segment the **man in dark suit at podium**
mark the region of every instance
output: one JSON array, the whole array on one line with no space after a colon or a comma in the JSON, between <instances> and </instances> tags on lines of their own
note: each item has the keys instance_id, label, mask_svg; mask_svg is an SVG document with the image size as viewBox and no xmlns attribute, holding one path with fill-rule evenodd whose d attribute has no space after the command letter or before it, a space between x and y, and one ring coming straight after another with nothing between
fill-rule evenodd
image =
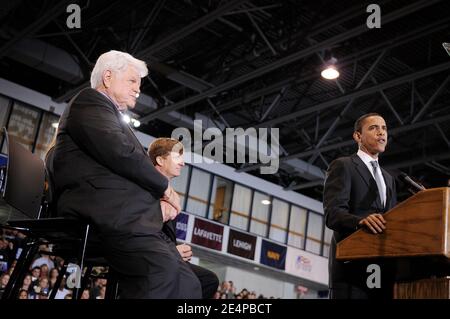
<instances>
[{"instance_id":1,"label":"man in dark suit at podium","mask_svg":"<svg viewBox=\"0 0 450 319\"><path fill-rule=\"evenodd\" d=\"M382 214L396 205L396 192L394 179L378 164L378 155L384 152L387 144L388 138L387 126L383 118L378 113L370 113L362 116L355 122L353 137L359 148L357 153L347 157L342 157L335 160L330 164L325 182L323 203L327 227L334 231L329 256L330 296L334 299L387 298L391 297L392 283L391 278L392 272L388 264L379 260L372 261L380 266L381 272L381 288L374 288L370 289L367 285L368 272L367 267L371 262L350 261L350 262L337 261L335 257L336 251L336 244L360 228L364 228L371 233L378 234L383 232L388 226Z\"/></svg>"},{"instance_id":2,"label":"man in dark suit at podium","mask_svg":"<svg viewBox=\"0 0 450 319\"><path fill-rule=\"evenodd\" d=\"M156 170L149 157L129 126L124 120L123 113L129 108L133 108L140 91L141 78L147 75L148 71L145 62L136 59L127 53L116 51L110 51L99 56L91 76L91 88L85 89L76 95L66 108L60 119L53 161L53 179L58 214L67 218L82 219L89 221L100 236L103 253L108 262L116 271L119 277L119 298L201 298L200 281L181 258L177 250L163 231L163 216L160 205L161 198L170 203L179 214L180 208L175 191L168 185L168 180Z\"/></svg>"}]
</instances>

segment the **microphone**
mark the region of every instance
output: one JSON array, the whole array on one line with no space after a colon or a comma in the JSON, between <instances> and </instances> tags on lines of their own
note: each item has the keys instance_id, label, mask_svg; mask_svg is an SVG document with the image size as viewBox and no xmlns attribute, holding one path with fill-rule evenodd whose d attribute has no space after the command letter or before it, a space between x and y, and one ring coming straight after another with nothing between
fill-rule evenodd
<instances>
[{"instance_id":1,"label":"microphone","mask_svg":"<svg viewBox=\"0 0 450 319\"><path fill-rule=\"evenodd\" d=\"M426 189L424 186L419 183L418 183L413 180L406 174L402 172L402 173L399 174L399 177L403 182L412 187L416 191L413 193L418 192Z\"/></svg>"}]
</instances>

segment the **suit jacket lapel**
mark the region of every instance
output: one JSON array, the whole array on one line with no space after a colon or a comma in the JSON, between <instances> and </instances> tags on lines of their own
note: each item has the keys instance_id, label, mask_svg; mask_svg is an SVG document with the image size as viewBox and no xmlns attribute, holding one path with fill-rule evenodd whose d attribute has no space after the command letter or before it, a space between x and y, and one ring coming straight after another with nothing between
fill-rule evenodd
<instances>
[{"instance_id":1,"label":"suit jacket lapel","mask_svg":"<svg viewBox=\"0 0 450 319\"><path fill-rule=\"evenodd\" d=\"M144 148L134 133L130 126L126 123L120 118L121 125L123 126L125 131L130 135L131 135L132 139L134 139L136 145L137 143L144 153L146 153L145 149Z\"/></svg>"},{"instance_id":2,"label":"suit jacket lapel","mask_svg":"<svg viewBox=\"0 0 450 319\"><path fill-rule=\"evenodd\" d=\"M100 94L101 94L104 99L110 103L115 111L115 112L120 124L123 128L126 133L134 140L135 144L136 145L140 145L137 147L140 147L143 152L146 153L145 149L139 141L129 125L123 121L122 116L122 114L117 108L112 101L101 93L97 91L96 92Z\"/></svg>"},{"instance_id":3,"label":"suit jacket lapel","mask_svg":"<svg viewBox=\"0 0 450 319\"><path fill-rule=\"evenodd\" d=\"M355 155L352 155L352 160L354 163L358 172L361 176L363 180L364 180L368 187L370 187L372 181L375 182L372 176L367 167L357 154L353 154Z\"/></svg>"}]
</instances>

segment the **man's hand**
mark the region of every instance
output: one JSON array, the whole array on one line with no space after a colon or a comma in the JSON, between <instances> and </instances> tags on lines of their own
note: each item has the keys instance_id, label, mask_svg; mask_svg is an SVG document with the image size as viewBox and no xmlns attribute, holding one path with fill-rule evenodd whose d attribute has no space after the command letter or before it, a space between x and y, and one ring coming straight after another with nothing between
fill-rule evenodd
<instances>
[{"instance_id":1,"label":"man's hand","mask_svg":"<svg viewBox=\"0 0 450 319\"><path fill-rule=\"evenodd\" d=\"M176 247L179 252L181 256L184 261L190 261L193 255L192 250L190 246L186 244L180 244L182 245L177 245Z\"/></svg>"},{"instance_id":2,"label":"man's hand","mask_svg":"<svg viewBox=\"0 0 450 319\"><path fill-rule=\"evenodd\" d=\"M365 226L371 230L374 234L382 233L386 228L385 224L387 223L382 215L383 214L375 213L374 213L361 220L360 219L359 225Z\"/></svg>"},{"instance_id":3,"label":"man's hand","mask_svg":"<svg viewBox=\"0 0 450 319\"><path fill-rule=\"evenodd\" d=\"M181 207L180 198L179 196L174 189L170 186L169 186L166 191L165 191L163 196L160 200L165 201L172 205L177 211L177 213L181 212Z\"/></svg>"},{"instance_id":4,"label":"man's hand","mask_svg":"<svg viewBox=\"0 0 450 319\"><path fill-rule=\"evenodd\" d=\"M160 200L161 209L163 218L163 222L168 222L166 221L175 219L179 212L180 211L177 211L175 207L172 206L169 202L162 200Z\"/></svg>"}]
</instances>

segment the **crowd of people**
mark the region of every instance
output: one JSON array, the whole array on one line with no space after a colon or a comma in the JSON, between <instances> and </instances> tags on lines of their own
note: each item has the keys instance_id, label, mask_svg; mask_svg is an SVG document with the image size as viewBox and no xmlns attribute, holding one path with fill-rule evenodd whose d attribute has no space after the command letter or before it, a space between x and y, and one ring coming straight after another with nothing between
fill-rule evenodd
<instances>
[{"instance_id":1,"label":"crowd of people","mask_svg":"<svg viewBox=\"0 0 450 319\"><path fill-rule=\"evenodd\" d=\"M53 289L57 289L55 299L72 299L73 295L73 290L66 285L66 275L62 280L60 286L56 287L57 278L64 264L64 260L59 257L52 254L51 249L51 245L41 245L37 254L28 272L25 276L16 299L49 299ZM0 238L0 259L2 267L0 273L0 299L4 290L17 263L17 259L20 255L21 251L21 245L24 238L23 234L14 230L3 229ZM82 292L80 299L104 299L105 296L107 280L105 275L108 270L103 267L97 267L93 272ZM233 281L224 280L219 286L212 299L267 299L267 297L244 288L238 293Z\"/></svg>"},{"instance_id":2,"label":"crowd of people","mask_svg":"<svg viewBox=\"0 0 450 319\"><path fill-rule=\"evenodd\" d=\"M58 288L56 285L58 276L64 265L64 260L59 257L52 254L50 245L40 245L39 251L30 267L29 271L25 275L16 299L48 299L53 289L57 289L55 299L72 299L73 294L73 290L68 288L66 284L66 276L64 276ZM0 261L2 266L0 270L0 299L5 289L16 266L18 258L20 257L24 235L17 231L13 230L3 229L0 238ZM104 299L106 290L106 280L103 275L104 271L98 268L96 275L89 278L88 282L79 299Z\"/></svg>"},{"instance_id":3,"label":"crowd of people","mask_svg":"<svg viewBox=\"0 0 450 319\"><path fill-rule=\"evenodd\" d=\"M244 287L239 293L234 285L233 281L226 281L226 280L221 283L213 297L213 299L272 299L275 297L266 297L262 294L258 294L254 291L250 291Z\"/></svg>"}]
</instances>

